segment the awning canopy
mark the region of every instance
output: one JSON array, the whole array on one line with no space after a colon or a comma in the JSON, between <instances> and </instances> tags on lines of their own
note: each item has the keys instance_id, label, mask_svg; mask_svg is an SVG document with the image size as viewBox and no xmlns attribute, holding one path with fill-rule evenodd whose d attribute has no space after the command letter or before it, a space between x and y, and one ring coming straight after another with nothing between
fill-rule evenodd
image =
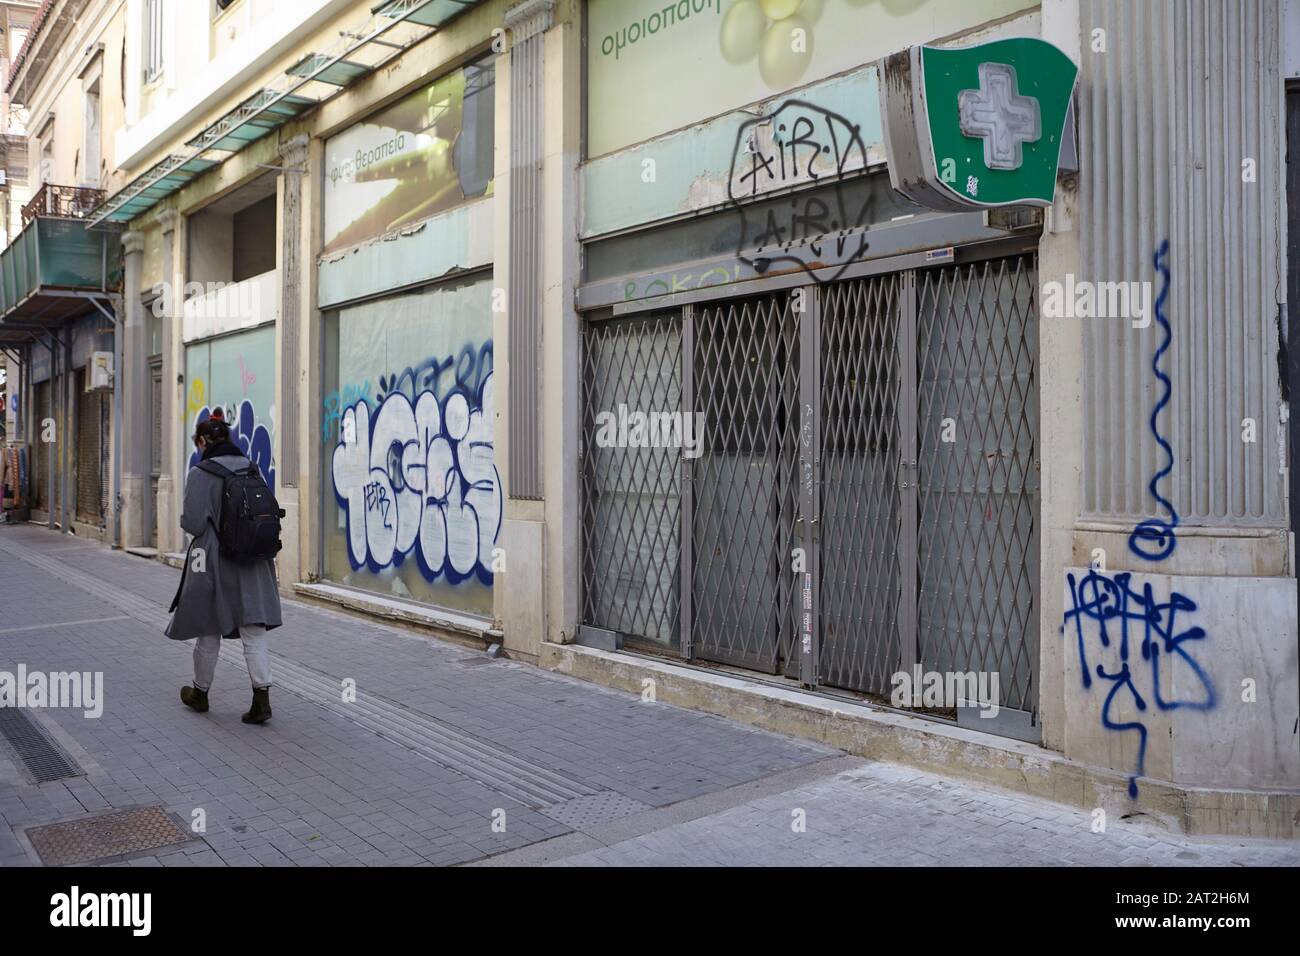
<instances>
[{"instance_id":1,"label":"awning canopy","mask_svg":"<svg viewBox=\"0 0 1300 956\"><path fill-rule=\"evenodd\" d=\"M186 143L185 150L167 156L108 198L85 219L89 229L107 221L127 223L225 159L293 119L303 116L364 76L369 75L483 0L386 0L372 8L370 20L357 32L342 32L331 50L310 53L291 66L277 81L249 97Z\"/></svg>"},{"instance_id":2,"label":"awning canopy","mask_svg":"<svg viewBox=\"0 0 1300 956\"><path fill-rule=\"evenodd\" d=\"M21 342L96 308L96 302L106 307L121 283L121 245L115 233L107 230L87 231L79 219L42 216L32 220L12 243L0 253L0 342Z\"/></svg>"}]
</instances>

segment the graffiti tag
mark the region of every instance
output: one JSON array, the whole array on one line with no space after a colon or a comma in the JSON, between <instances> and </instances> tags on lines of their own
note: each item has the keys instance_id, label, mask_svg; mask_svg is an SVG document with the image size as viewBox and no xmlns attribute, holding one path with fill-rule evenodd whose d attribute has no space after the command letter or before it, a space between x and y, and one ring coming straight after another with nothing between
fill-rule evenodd
<instances>
[{"instance_id":1,"label":"graffiti tag","mask_svg":"<svg viewBox=\"0 0 1300 956\"><path fill-rule=\"evenodd\" d=\"M1183 620L1199 608L1193 600L1179 592L1171 592L1167 601L1158 600L1148 582L1135 590L1130 572L1108 574L1092 569L1078 581L1073 573L1066 573L1069 590L1062 634L1073 621L1083 689L1090 692L1095 678L1108 690L1101 708L1101 724L1109 731L1138 734L1138 759L1129 783L1129 797L1137 797L1137 780L1144 772L1149 730L1143 719L1118 719L1116 710L1127 701L1141 714L1151 706L1162 712L1179 709L1212 710L1217 699L1211 679L1190 652L1192 643L1208 638L1203 628L1184 624ZM1161 692L1161 667L1188 669L1204 692L1194 699L1165 699Z\"/></svg>"},{"instance_id":2,"label":"graffiti tag","mask_svg":"<svg viewBox=\"0 0 1300 956\"><path fill-rule=\"evenodd\" d=\"M439 361L381 379L381 395L372 414L370 401L363 398L344 408L331 464L335 495L346 516L349 562L355 571L367 566L373 572L401 564L413 550L423 575L430 581L443 577L452 584L474 577L489 586L492 582L492 552L502 523L503 501L493 448L493 392L489 346L468 350L477 369L487 355L487 373L472 391L457 384L441 396L433 390L449 367ZM457 373L456 383L474 381Z\"/></svg>"},{"instance_id":3,"label":"graffiti tag","mask_svg":"<svg viewBox=\"0 0 1300 956\"><path fill-rule=\"evenodd\" d=\"M867 168L867 150L858 127L840 115L801 100L787 100L773 114L746 122L738 130L728 187L729 205L740 213L741 225L737 257L760 274L799 267L817 281L834 281L854 262L864 258L868 245L865 232L871 220L874 193L859 203L851 203L842 184L847 175ZM761 215L745 204L768 194L777 194L796 186L822 182L832 183L833 190L791 194L788 203L767 203ZM819 279L814 270L838 264L832 276Z\"/></svg>"}]
</instances>

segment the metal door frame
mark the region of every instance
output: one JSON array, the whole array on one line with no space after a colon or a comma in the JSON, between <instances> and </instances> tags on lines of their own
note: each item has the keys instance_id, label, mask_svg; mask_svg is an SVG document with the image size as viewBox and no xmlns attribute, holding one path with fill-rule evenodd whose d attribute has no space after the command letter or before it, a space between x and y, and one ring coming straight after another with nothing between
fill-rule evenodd
<instances>
[{"instance_id":1,"label":"metal door frame","mask_svg":"<svg viewBox=\"0 0 1300 956\"><path fill-rule=\"evenodd\" d=\"M801 287L803 302L800 331L800 402L799 453L800 509L798 523L802 530L801 543L805 568L795 590L800 598L799 682L806 688L816 688L821 640L818 616L820 605L820 560L821 420L821 297L819 289L815 287Z\"/></svg>"},{"instance_id":2,"label":"metal door frame","mask_svg":"<svg viewBox=\"0 0 1300 956\"><path fill-rule=\"evenodd\" d=\"M919 537L918 530L919 508L919 454L917 433L919 376L917 372L917 320L916 269L908 269L900 275L899 325L896 340L900 371L896 404L899 421L899 522L898 531L899 601L896 618L899 641L899 657L896 668L910 670L913 663L919 661L919 649L917 597L919 586Z\"/></svg>"}]
</instances>

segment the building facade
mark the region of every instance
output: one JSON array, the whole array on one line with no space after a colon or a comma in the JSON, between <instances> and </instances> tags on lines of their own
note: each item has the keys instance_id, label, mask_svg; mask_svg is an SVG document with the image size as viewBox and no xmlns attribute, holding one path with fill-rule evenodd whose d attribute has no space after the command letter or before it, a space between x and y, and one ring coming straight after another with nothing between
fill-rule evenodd
<instances>
[{"instance_id":1,"label":"building facade","mask_svg":"<svg viewBox=\"0 0 1300 956\"><path fill-rule=\"evenodd\" d=\"M89 0L48 0L39 4L5 3L3 12L9 56L5 73L5 220L6 246L0 256L3 272L1 344L6 347L8 403L5 500L22 515L77 533L111 541L113 522L114 431L118 424L113 383L117 290L120 285L121 248L116 229L86 230L86 216L118 184L111 132L123 119L125 23L118 3Z\"/></svg>"},{"instance_id":2,"label":"building facade","mask_svg":"<svg viewBox=\"0 0 1300 956\"><path fill-rule=\"evenodd\" d=\"M1132 800L1146 780L1225 792L1300 793L1288 296L1295 283L1296 125L1300 6L1289 0L801 0L397 0L376 6L321 0L126 0L103 45L105 85L121 43L121 107L98 168L104 199L85 217L92 233L121 228L117 386L123 426L115 545L178 561L186 546L177 522L195 425L220 406L287 512L279 575L285 592L417 623L546 665L571 643L716 669L749 681L875 703L1017 741L1124 778ZM936 182L922 191L901 180L910 112L925 107ZM1037 201L999 200L1000 172L1028 166L1049 172ZM44 102L32 98L28 153L41 156ZM954 700L952 675L977 681ZM40 349L23 344L37 381Z\"/></svg>"}]
</instances>

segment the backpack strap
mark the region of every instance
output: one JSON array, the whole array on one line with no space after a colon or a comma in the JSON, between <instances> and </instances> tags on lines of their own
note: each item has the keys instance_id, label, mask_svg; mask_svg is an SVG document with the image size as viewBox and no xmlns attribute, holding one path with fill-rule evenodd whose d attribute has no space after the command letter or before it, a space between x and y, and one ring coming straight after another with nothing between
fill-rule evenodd
<instances>
[{"instance_id":1,"label":"backpack strap","mask_svg":"<svg viewBox=\"0 0 1300 956\"><path fill-rule=\"evenodd\" d=\"M203 460L195 467L200 470L219 478L222 483L224 496L225 481L236 474L213 460ZM218 524L209 516L208 523L219 536L220 532ZM220 517L220 510L217 517Z\"/></svg>"},{"instance_id":2,"label":"backpack strap","mask_svg":"<svg viewBox=\"0 0 1300 956\"><path fill-rule=\"evenodd\" d=\"M228 477L233 476L235 473L213 460L206 460L199 463L196 468L220 478L224 481Z\"/></svg>"}]
</instances>

